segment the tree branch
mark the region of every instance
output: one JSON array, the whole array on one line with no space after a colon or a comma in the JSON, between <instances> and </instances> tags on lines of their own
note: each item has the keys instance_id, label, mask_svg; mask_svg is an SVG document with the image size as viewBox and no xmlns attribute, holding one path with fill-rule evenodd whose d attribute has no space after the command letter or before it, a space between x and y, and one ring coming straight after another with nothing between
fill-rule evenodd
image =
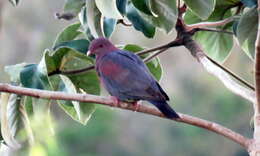
<instances>
[{"instance_id":1,"label":"tree branch","mask_svg":"<svg viewBox=\"0 0 260 156\"><path fill-rule=\"evenodd\" d=\"M248 82L242 78L237 75L233 72L227 68L221 65L217 62L205 54L208 59L217 66L223 70L230 75L243 84L249 88L253 91L255 91L254 85L253 87L249 82Z\"/></svg>"},{"instance_id":2,"label":"tree branch","mask_svg":"<svg viewBox=\"0 0 260 156\"><path fill-rule=\"evenodd\" d=\"M233 35L233 32L229 31L216 29L210 28L197 28L193 29L197 32L200 31L207 31L220 33L224 33L228 34Z\"/></svg>"},{"instance_id":3,"label":"tree branch","mask_svg":"<svg viewBox=\"0 0 260 156\"><path fill-rule=\"evenodd\" d=\"M204 22L188 25L187 26L187 30L191 30L197 28L212 27L221 26L226 24L234 20L234 17L230 17L225 19L224 20L212 22Z\"/></svg>"},{"instance_id":4,"label":"tree branch","mask_svg":"<svg viewBox=\"0 0 260 156\"><path fill-rule=\"evenodd\" d=\"M223 69L221 65L221 68L218 66L213 62L207 56L203 51L199 45L192 39L190 35L185 34L184 37L184 45L191 53L203 66L208 72L216 76L229 90L238 95L248 100L253 103L255 102L255 92L246 88L243 86L242 86L232 79L230 75L224 70Z\"/></svg>"},{"instance_id":5,"label":"tree branch","mask_svg":"<svg viewBox=\"0 0 260 156\"><path fill-rule=\"evenodd\" d=\"M171 47L174 47L182 45L180 41L181 40L175 40L173 41L172 41L166 44L153 48L144 50L136 53L137 55L141 56L158 50L162 50L165 51L167 49ZM84 72L91 70L92 70L96 67L92 66L89 66L81 69L65 71L58 70L60 69L51 72L47 74L49 75L47 76L52 76L58 74L68 75L72 74L76 74ZM147 62L151 59L147 60L145 61ZM160 51L159 55L161 53ZM157 53L156 57L158 55ZM153 58L152 56L151 60ZM163 49L166 49L164 50Z\"/></svg>"},{"instance_id":6,"label":"tree branch","mask_svg":"<svg viewBox=\"0 0 260 156\"><path fill-rule=\"evenodd\" d=\"M169 49L170 48L165 48L158 51L159 52L154 53L151 55L147 57L143 60L145 63L148 62L163 52Z\"/></svg>"},{"instance_id":7,"label":"tree branch","mask_svg":"<svg viewBox=\"0 0 260 156\"><path fill-rule=\"evenodd\" d=\"M152 108L144 105L140 105L137 110L135 106L130 103L120 102L120 104L116 105L112 99L101 96L97 96L88 94L70 94L62 92L53 91L49 91L36 89L25 88L17 86L14 86L7 84L0 83L0 92L7 92L21 95L30 96L38 98L50 99L55 100L68 100L84 102L88 102L102 104L107 106L120 108L122 109L140 112L147 114L152 115L163 118L168 119L164 117L164 115L155 108ZM239 144L246 149L247 149L250 143L250 139L249 139L245 137L240 134L233 131L216 123L205 120L187 115L179 113L178 113L180 117L181 118L176 120L175 121L184 123L205 129L213 132L223 136ZM173 120L175 119L169 119L169 120Z\"/></svg>"}]
</instances>

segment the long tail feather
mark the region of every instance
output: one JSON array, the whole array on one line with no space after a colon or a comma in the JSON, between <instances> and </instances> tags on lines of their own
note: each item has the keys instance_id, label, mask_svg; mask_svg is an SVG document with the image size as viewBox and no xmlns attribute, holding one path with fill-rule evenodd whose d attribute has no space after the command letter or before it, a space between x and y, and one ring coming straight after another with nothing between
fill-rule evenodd
<instances>
[{"instance_id":1,"label":"long tail feather","mask_svg":"<svg viewBox=\"0 0 260 156\"><path fill-rule=\"evenodd\" d=\"M151 103L155 105L167 118L180 118L178 114L174 111L166 101L148 101Z\"/></svg>"}]
</instances>

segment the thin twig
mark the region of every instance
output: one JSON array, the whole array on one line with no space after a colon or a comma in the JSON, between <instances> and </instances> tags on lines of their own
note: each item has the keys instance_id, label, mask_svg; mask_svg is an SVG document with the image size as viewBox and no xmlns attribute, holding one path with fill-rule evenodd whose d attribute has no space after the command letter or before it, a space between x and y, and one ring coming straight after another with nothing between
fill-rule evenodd
<instances>
[{"instance_id":1,"label":"thin twig","mask_svg":"<svg viewBox=\"0 0 260 156\"><path fill-rule=\"evenodd\" d=\"M197 28L193 30L197 32L198 31L207 31L220 33L224 33L228 34L233 35L233 32L229 31L216 29L212 28Z\"/></svg>"},{"instance_id":2,"label":"thin twig","mask_svg":"<svg viewBox=\"0 0 260 156\"><path fill-rule=\"evenodd\" d=\"M220 68L226 72L240 82L246 86L254 91L255 91L255 89L253 85L252 85L248 82L242 78L237 75L226 67L225 67L214 60L205 54L208 59Z\"/></svg>"},{"instance_id":3,"label":"thin twig","mask_svg":"<svg viewBox=\"0 0 260 156\"><path fill-rule=\"evenodd\" d=\"M234 17L230 17L225 19L224 20L212 22L204 22L188 25L187 26L187 30L191 30L196 28L211 27L221 26L233 21L234 19Z\"/></svg>"},{"instance_id":4,"label":"thin twig","mask_svg":"<svg viewBox=\"0 0 260 156\"><path fill-rule=\"evenodd\" d=\"M161 45L153 48L144 50L136 53L136 54L140 56L141 55L142 55L152 52L166 48L174 47L179 46L183 45L182 44L182 41L179 39L175 39L175 40L170 42L166 44Z\"/></svg>"},{"instance_id":5,"label":"thin twig","mask_svg":"<svg viewBox=\"0 0 260 156\"><path fill-rule=\"evenodd\" d=\"M169 49L170 48L166 48L162 49L159 51L145 58L143 61L146 63L148 62L163 52Z\"/></svg>"},{"instance_id":6,"label":"thin twig","mask_svg":"<svg viewBox=\"0 0 260 156\"><path fill-rule=\"evenodd\" d=\"M109 98L87 94L77 94L54 91L41 90L37 89L25 88L17 86L14 86L7 84L0 83L0 92L7 92L21 95L30 96L38 98L50 99L55 100L68 100L73 101L88 102L102 104L108 106L115 107L127 110L135 111L140 112L147 114L156 116L167 119L161 112L154 108L149 107L144 105L140 105L137 110L136 107L130 103L120 102L119 104L115 104L113 99ZM184 123L198 127L214 132L227 138L239 144L246 149L247 149L250 142L250 140L240 134L233 131L232 130L225 127L216 123L205 120L199 118L179 113L180 119L168 119L171 120L175 120L175 121Z\"/></svg>"},{"instance_id":7,"label":"thin twig","mask_svg":"<svg viewBox=\"0 0 260 156\"><path fill-rule=\"evenodd\" d=\"M203 51L201 47L191 38L191 36L186 35L184 45L191 53L203 66L206 70L207 71L212 74L220 80L226 87L228 89L234 93L248 100L253 103L255 102L255 93L254 91L243 86L238 83L233 79L233 75L231 75L224 70L225 68L219 64L216 65L216 62L208 57L206 55ZM238 81L241 82L240 78Z\"/></svg>"},{"instance_id":8,"label":"thin twig","mask_svg":"<svg viewBox=\"0 0 260 156\"><path fill-rule=\"evenodd\" d=\"M181 44L179 40L175 40L173 41L172 41L166 44L153 48L144 50L136 53L136 54L140 56L145 54L150 53L154 51L160 50L166 48L167 48L167 49L171 47L180 46ZM74 70L64 71L58 70L60 69L51 72L47 74L49 75L47 76L52 76L58 74L70 75L71 74L76 74L84 72L91 70L92 70L96 67L93 66L89 66L81 69Z\"/></svg>"},{"instance_id":9,"label":"thin twig","mask_svg":"<svg viewBox=\"0 0 260 156\"><path fill-rule=\"evenodd\" d=\"M61 71L60 74L67 75L80 73L95 69L95 66L90 66L88 67L76 70L66 71Z\"/></svg>"}]
</instances>

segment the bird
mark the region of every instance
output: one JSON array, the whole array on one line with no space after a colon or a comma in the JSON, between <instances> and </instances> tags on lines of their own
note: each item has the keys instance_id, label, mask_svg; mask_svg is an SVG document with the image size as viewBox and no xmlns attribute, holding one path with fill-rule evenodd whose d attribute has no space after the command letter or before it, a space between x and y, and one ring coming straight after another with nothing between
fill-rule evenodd
<instances>
[{"instance_id":1,"label":"bird","mask_svg":"<svg viewBox=\"0 0 260 156\"><path fill-rule=\"evenodd\" d=\"M108 92L113 100L116 100L116 103L120 101L131 102L136 105L138 100L144 100L149 102L158 108L163 115L168 118L174 118L176 119L181 117L170 107L170 105L166 102L170 100L168 96L159 84L151 74L149 70L145 64L140 57L132 52L121 50L118 48L107 39L102 37L95 39L91 41L87 55L95 55L96 60L95 63L95 69L97 73L100 80L101 84Z\"/></svg>"}]
</instances>

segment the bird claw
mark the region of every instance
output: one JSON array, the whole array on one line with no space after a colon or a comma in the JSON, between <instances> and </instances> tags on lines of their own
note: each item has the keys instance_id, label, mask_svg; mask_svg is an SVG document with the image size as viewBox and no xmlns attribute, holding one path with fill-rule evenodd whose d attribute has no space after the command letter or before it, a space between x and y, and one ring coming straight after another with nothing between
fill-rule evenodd
<instances>
[{"instance_id":1,"label":"bird claw","mask_svg":"<svg viewBox=\"0 0 260 156\"><path fill-rule=\"evenodd\" d=\"M110 96L110 98L113 102L113 107L118 107L120 102L118 98L114 96Z\"/></svg>"},{"instance_id":2,"label":"bird claw","mask_svg":"<svg viewBox=\"0 0 260 156\"><path fill-rule=\"evenodd\" d=\"M141 101L135 101L133 104L134 108L134 112L136 112L139 108L140 104L141 106Z\"/></svg>"}]
</instances>

